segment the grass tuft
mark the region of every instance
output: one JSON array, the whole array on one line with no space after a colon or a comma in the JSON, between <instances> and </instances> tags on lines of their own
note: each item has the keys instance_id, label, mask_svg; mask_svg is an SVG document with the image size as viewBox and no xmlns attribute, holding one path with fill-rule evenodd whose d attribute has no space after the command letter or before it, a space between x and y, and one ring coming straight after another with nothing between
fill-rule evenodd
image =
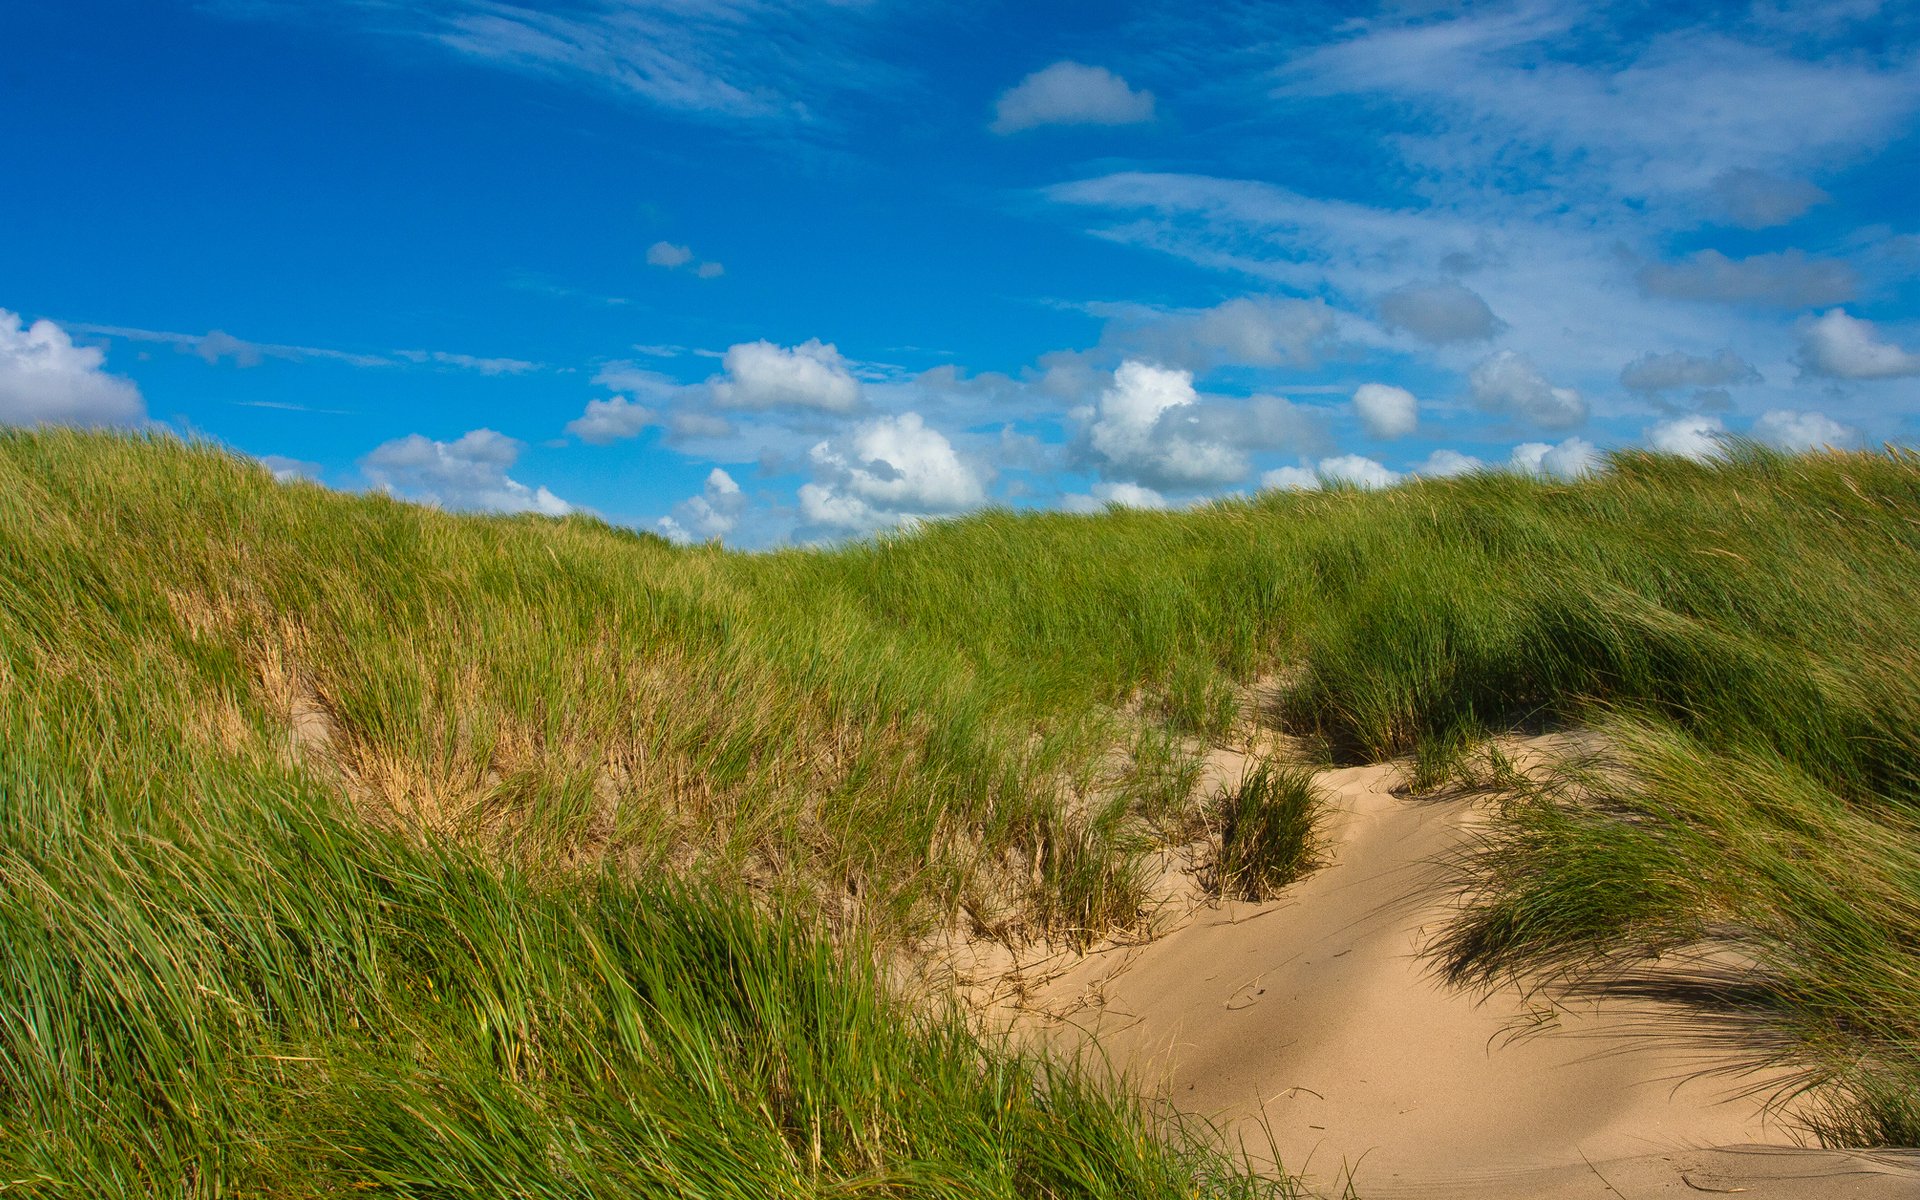
<instances>
[{"instance_id":1,"label":"grass tuft","mask_svg":"<svg viewBox=\"0 0 1920 1200\"><path fill-rule=\"evenodd\" d=\"M1236 785L1223 789L1218 801L1218 846L1212 870L1212 889L1219 895L1250 901L1265 900L1313 868L1323 802L1318 795L1309 769L1261 760Z\"/></svg>"}]
</instances>

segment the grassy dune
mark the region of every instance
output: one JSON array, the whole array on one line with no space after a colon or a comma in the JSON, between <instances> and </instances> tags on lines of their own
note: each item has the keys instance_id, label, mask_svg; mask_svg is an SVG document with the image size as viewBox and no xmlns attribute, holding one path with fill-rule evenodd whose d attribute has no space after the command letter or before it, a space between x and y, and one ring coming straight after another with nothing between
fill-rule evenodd
<instances>
[{"instance_id":1,"label":"grassy dune","mask_svg":"<svg viewBox=\"0 0 1920 1200\"><path fill-rule=\"evenodd\" d=\"M1514 797L1466 876L1476 902L1441 950L1462 980L1521 973L1602 979L1649 955L1732 947L1758 965L1729 1002L1777 1038L1820 1088L1822 1131L1838 1140L1920 1141L1920 795L1920 461L1886 455L1740 456L1719 467L1626 455L1601 479L1561 486L1501 476L1228 502L1182 514L984 515L837 551L742 555L673 546L588 519L474 518L274 481L256 465L174 442L50 432L0 436L0 1185L26 1194L773 1195L1254 1195L1262 1189L1170 1114L1147 1114L1080 1072L979 1039L957 1017L890 997L868 954L956 922L996 936L1084 936L1138 919L1142 853L1202 830L1265 830L1274 855L1304 857L1303 822L1189 799L1192 742L1256 720L1304 737L1331 760L1415 753L1435 778L1484 732L1531 724L1597 724L1611 731L1609 760ZM1238 887L1263 875L1262 848L1232 836L1221 863ZM1239 711L1253 678L1279 681L1277 709ZM1301 809L1296 778L1279 772L1274 803Z\"/></svg>"}]
</instances>

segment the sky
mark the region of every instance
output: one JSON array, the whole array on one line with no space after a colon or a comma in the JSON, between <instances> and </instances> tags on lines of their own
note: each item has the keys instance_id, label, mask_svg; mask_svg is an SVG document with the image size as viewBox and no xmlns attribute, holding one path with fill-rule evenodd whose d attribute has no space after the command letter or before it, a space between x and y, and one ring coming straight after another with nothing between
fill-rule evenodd
<instances>
[{"instance_id":1,"label":"sky","mask_svg":"<svg viewBox=\"0 0 1920 1200\"><path fill-rule=\"evenodd\" d=\"M1268 488L1367 487L1485 467L1572 478L1635 446L1707 458L1742 437L1793 450L1920 443L1920 9L1891 3L1353 5L1054 3L714 0L137 0L0 1L0 423L168 430L259 458L279 475L471 511L584 512L674 538L753 548L838 541L990 506L1076 510L1179 506Z\"/></svg>"}]
</instances>

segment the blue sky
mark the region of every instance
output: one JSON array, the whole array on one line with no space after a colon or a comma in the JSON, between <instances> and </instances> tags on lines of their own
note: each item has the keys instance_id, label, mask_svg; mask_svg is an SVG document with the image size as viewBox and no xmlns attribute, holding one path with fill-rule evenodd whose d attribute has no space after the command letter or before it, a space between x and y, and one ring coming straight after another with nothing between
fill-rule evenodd
<instances>
[{"instance_id":1,"label":"blue sky","mask_svg":"<svg viewBox=\"0 0 1920 1200\"><path fill-rule=\"evenodd\" d=\"M1495 467L1574 475L1622 445L1711 455L1729 433L1793 448L1920 441L1920 17L1896 4L1440 5L1215 4L1193 17L1165 5L716 0L436 1L66 0L0 14L0 90L8 125L0 224L0 422L172 428L260 457L280 472L467 509L585 511L680 538L756 546L843 538L981 506L1180 505L1214 495Z\"/></svg>"}]
</instances>

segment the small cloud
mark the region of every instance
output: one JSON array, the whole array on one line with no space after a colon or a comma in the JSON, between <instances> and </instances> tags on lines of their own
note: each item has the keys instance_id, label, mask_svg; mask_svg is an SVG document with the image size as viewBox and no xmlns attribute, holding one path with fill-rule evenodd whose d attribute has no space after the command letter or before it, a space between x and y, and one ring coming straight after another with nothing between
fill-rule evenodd
<instances>
[{"instance_id":1,"label":"small cloud","mask_svg":"<svg viewBox=\"0 0 1920 1200\"><path fill-rule=\"evenodd\" d=\"M564 430L590 444L603 445L636 436L644 429L660 422L653 410L619 395L610 398L589 401L582 415L567 424Z\"/></svg>"},{"instance_id":2,"label":"small cloud","mask_svg":"<svg viewBox=\"0 0 1920 1200\"><path fill-rule=\"evenodd\" d=\"M1676 455L1696 461L1706 461L1724 455L1726 430L1722 422L1716 417L1696 414L1678 417L1658 424L1644 431L1650 445L1657 452Z\"/></svg>"},{"instance_id":3,"label":"small cloud","mask_svg":"<svg viewBox=\"0 0 1920 1200\"><path fill-rule=\"evenodd\" d=\"M1286 466L1264 472L1259 479L1263 490L1293 490L1298 491L1317 490L1323 484L1320 475L1312 467L1298 466Z\"/></svg>"},{"instance_id":4,"label":"small cloud","mask_svg":"<svg viewBox=\"0 0 1920 1200\"><path fill-rule=\"evenodd\" d=\"M1353 394L1352 403L1368 433L1377 438L1390 439L1401 437L1414 432L1418 424L1418 403L1412 393L1399 387L1378 383L1367 383L1360 386Z\"/></svg>"},{"instance_id":5,"label":"small cloud","mask_svg":"<svg viewBox=\"0 0 1920 1200\"><path fill-rule=\"evenodd\" d=\"M848 413L860 407L861 387L835 346L812 339L793 348L783 348L765 340L731 346L723 358L724 375L710 380L708 386L715 404L721 408L754 409L796 408Z\"/></svg>"},{"instance_id":6,"label":"small cloud","mask_svg":"<svg viewBox=\"0 0 1920 1200\"><path fill-rule=\"evenodd\" d=\"M1712 303L1798 308L1837 303L1852 299L1859 290L1859 278L1850 264L1837 260L1812 257L1796 249L1735 259L1708 248L1675 263L1646 265L1636 275L1642 291L1651 296Z\"/></svg>"},{"instance_id":7,"label":"small cloud","mask_svg":"<svg viewBox=\"0 0 1920 1200\"><path fill-rule=\"evenodd\" d=\"M1828 202L1831 198L1826 192L1807 181L1782 177L1749 168L1737 168L1722 173L1712 183L1712 192L1724 212L1733 223L1747 229L1761 229L1787 224L1817 205Z\"/></svg>"},{"instance_id":8,"label":"small cloud","mask_svg":"<svg viewBox=\"0 0 1920 1200\"><path fill-rule=\"evenodd\" d=\"M1316 490L1328 486L1346 486L1372 490L1387 487L1399 481L1400 475L1375 460L1354 453L1323 458L1313 466L1286 466L1264 472L1259 479L1263 490L1288 490L1303 491Z\"/></svg>"},{"instance_id":9,"label":"small cloud","mask_svg":"<svg viewBox=\"0 0 1920 1200\"><path fill-rule=\"evenodd\" d=\"M65 330L45 318L26 327L18 314L0 308L0 424L15 425L63 424L89 426L142 424L146 418L145 404L135 383L103 371L104 352L95 347L75 345Z\"/></svg>"},{"instance_id":10,"label":"small cloud","mask_svg":"<svg viewBox=\"0 0 1920 1200\"><path fill-rule=\"evenodd\" d=\"M1450 449L1435 449L1419 466L1413 469L1414 474L1430 478L1445 478L1465 475L1485 469L1485 464L1478 458Z\"/></svg>"},{"instance_id":11,"label":"small cloud","mask_svg":"<svg viewBox=\"0 0 1920 1200\"><path fill-rule=\"evenodd\" d=\"M1410 282L1383 295L1378 303L1382 322L1389 329L1403 330L1431 343L1442 344L1486 340L1504 329L1505 325L1476 292L1454 281Z\"/></svg>"},{"instance_id":12,"label":"small cloud","mask_svg":"<svg viewBox=\"0 0 1920 1200\"><path fill-rule=\"evenodd\" d=\"M663 240L652 244L646 253L646 260L649 265L670 269L676 269L692 260L694 256L689 246L677 245Z\"/></svg>"},{"instance_id":13,"label":"small cloud","mask_svg":"<svg viewBox=\"0 0 1920 1200\"><path fill-rule=\"evenodd\" d=\"M809 523L866 532L923 516L961 511L985 503L986 491L982 472L965 461L942 433L926 425L919 413L909 412L868 421L842 442L821 441L810 451L816 479L800 488L798 495L802 514Z\"/></svg>"},{"instance_id":14,"label":"small cloud","mask_svg":"<svg viewBox=\"0 0 1920 1200\"><path fill-rule=\"evenodd\" d=\"M1336 329L1335 312L1322 301L1264 297L1240 297L1206 309L1153 314L1150 318L1116 322L1103 335L1103 343L1160 365L1203 372L1221 365L1310 367L1318 362Z\"/></svg>"},{"instance_id":15,"label":"small cloud","mask_svg":"<svg viewBox=\"0 0 1920 1200\"><path fill-rule=\"evenodd\" d=\"M1853 317L1836 307L1805 324L1801 337L1801 363L1813 375L1847 380L1880 379L1920 375L1920 356L1880 337L1871 322Z\"/></svg>"},{"instance_id":16,"label":"small cloud","mask_svg":"<svg viewBox=\"0 0 1920 1200\"><path fill-rule=\"evenodd\" d=\"M361 471L375 487L390 494L447 509L539 513L558 516L572 511L572 506L543 487L531 488L506 475L519 456L521 442L489 429L477 429L452 442L439 442L416 434L384 443L360 460Z\"/></svg>"},{"instance_id":17,"label":"small cloud","mask_svg":"<svg viewBox=\"0 0 1920 1200\"><path fill-rule=\"evenodd\" d=\"M1527 358L1513 351L1500 351L1477 364L1470 373L1469 386L1475 404L1486 411L1514 415L1545 428L1565 428L1582 424L1588 416L1588 404L1577 390L1552 385Z\"/></svg>"},{"instance_id":18,"label":"small cloud","mask_svg":"<svg viewBox=\"0 0 1920 1200\"><path fill-rule=\"evenodd\" d=\"M1713 388L1727 385L1760 382L1761 376L1751 365L1727 348L1710 357L1676 352L1662 354L1646 353L1621 370L1620 381L1629 390L1652 393L1681 388Z\"/></svg>"},{"instance_id":19,"label":"small cloud","mask_svg":"<svg viewBox=\"0 0 1920 1200\"><path fill-rule=\"evenodd\" d=\"M1509 461L1510 468L1527 474L1572 479L1597 472L1602 465L1598 449L1585 439L1573 437L1556 444L1536 442L1525 443L1515 447Z\"/></svg>"},{"instance_id":20,"label":"small cloud","mask_svg":"<svg viewBox=\"0 0 1920 1200\"><path fill-rule=\"evenodd\" d=\"M992 131L1004 135L1046 125L1121 125L1148 121L1154 116L1154 94L1131 88L1124 79L1104 68L1063 61L1031 74L998 98Z\"/></svg>"},{"instance_id":21,"label":"small cloud","mask_svg":"<svg viewBox=\"0 0 1920 1200\"><path fill-rule=\"evenodd\" d=\"M1861 438L1858 431L1823 414L1782 409L1769 411L1756 420L1750 430L1750 436L1755 440L1789 452L1806 452L1826 448L1846 448L1857 444Z\"/></svg>"},{"instance_id":22,"label":"small cloud","mask_svg":"<svg viewBox=\"0 0 1920 1200\"><path fill-rule=\"evenodd\" d=\"M214 329L199 339L193 348L195 353L210 365L216 364L224 357L231 357L239 367L258 366L264 359L262 347L235 337L222 330Z\"/></svg>"},{"instance_id":23,"label":"small cloud","mask_svg":"<svg viewBox=\"0 0 1920 1200\"><path fill-rule=\"evenodd\" d=\"M707 261L699 264L695 272L697 277L703 279L714 279L722 276L726 273L723 264L713 261Z\"/></svg>"},{"instance_id":24,"label":"small cloud","mask_svg":"<svg viewBox=\"0 0 1920 1200\"><path fill-rule=\"evenodd\" d=\"M303 480L318 482L322 472L321 464L276 454L258 455L258 460L269 470L278 482L289 483Z\"/></svg>"},{"instance_id":25,"label":"small cloud","mask_svg":"<svg viewBox=\"0 0 1920 1200\"><path fill-rule=\"evenodd\" d=\"M1142 510L1166 510L1169 506L1165 496L1153 489L1129 482L1102 482L1094 485L1088 494L1069 494L1062 497L1061 503L1068 511L1086 513L1097 512L1111 506Z\"/></svg>"},{"instance_id":26,"label":"small cloud","mask_svg":"<svg viewBox=\"0 0 1920 1200\"><path fill-rule=\"evenodd\" d=\"M715 467L710 472L700 493L676 505L671 515L661 518L657 525L668 538L682 544L702 540L724 538L736 529L749 501L737 483L723 468Z\"/></svg>"},{"instance_id":27,"label":"small cloud","mask_svg":"<svg viewBox=\"0 0 1920 1200\"><path fill-rule=\"evenodd\" d=\"M1318 474L1328 484L1348 486L1371 490L1390 486L1399 481L1399 475L1375 460L1356 454L1350 454L1322 459L1317 465Z\"/></svg>"}]
</instances>

